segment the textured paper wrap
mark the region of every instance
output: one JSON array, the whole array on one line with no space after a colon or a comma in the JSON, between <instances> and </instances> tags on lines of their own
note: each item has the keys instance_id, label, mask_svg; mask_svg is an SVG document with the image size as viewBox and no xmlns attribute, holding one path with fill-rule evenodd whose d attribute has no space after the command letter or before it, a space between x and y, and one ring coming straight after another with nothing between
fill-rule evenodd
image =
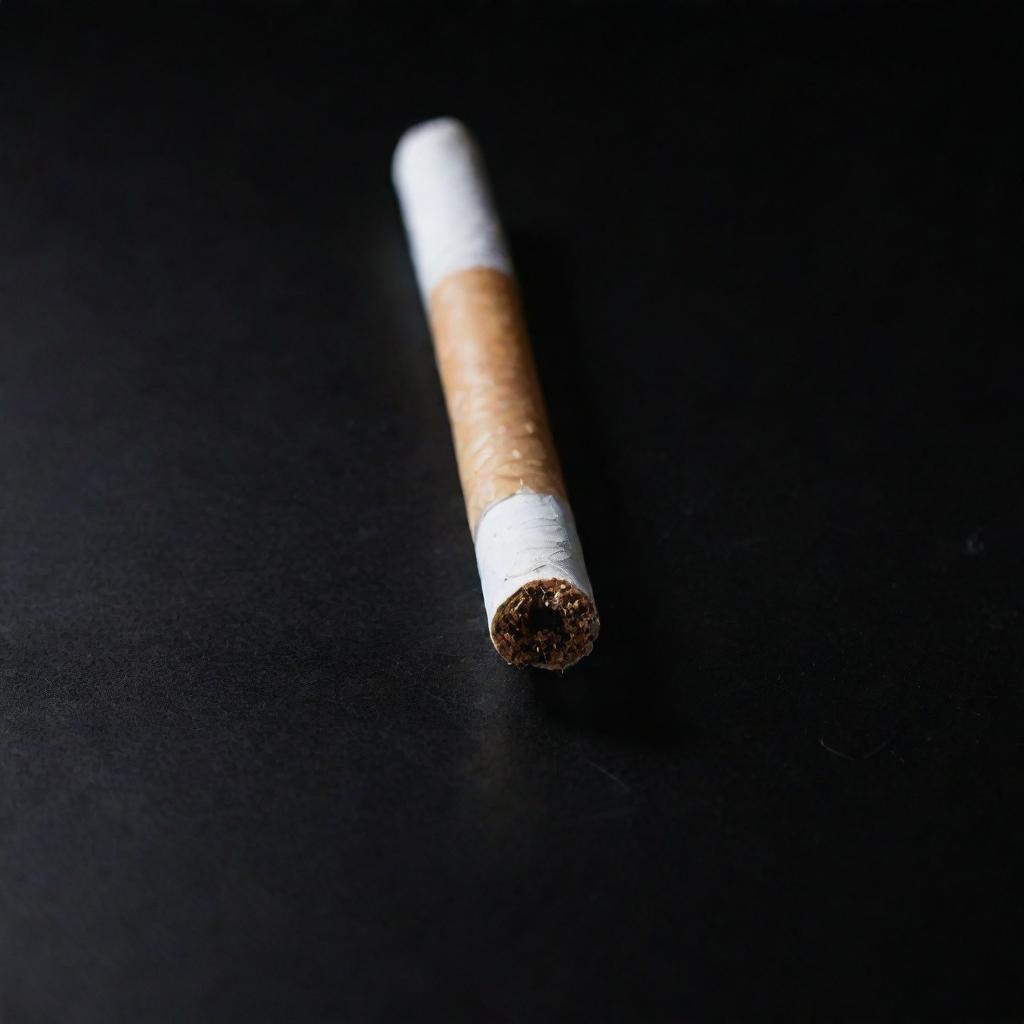
<instances>
[{"instance_id":1,"label":"textured paper wrap","mask_svg":"<svg viewBox=\"0 0 1024 1024\"><path fill-rule=\"evenodd\" d=\"M497 610L523 583L544 579L560 579L569 583L593 600L592 587L584 565L580 544L571 509L554 495L523 492L506 498L489 508L480 520L476 538L476 557L485 599L488 622L493 622Z\"/></svg>"},{"instance_id":2,"label":"textured paper wrap","mask_svg":"<svg viewBox=\"0 0 1024 1024\"><path fill-rule=\"evenodd\" d=\"M516 284L508 275L491 269L476 268L451 274L440 281L429 297L429 312L470 526L475 536L481 514L492 504L523 490L555 495L567 503L565 487L526 331Z\"/></svg>"}]
</instances>

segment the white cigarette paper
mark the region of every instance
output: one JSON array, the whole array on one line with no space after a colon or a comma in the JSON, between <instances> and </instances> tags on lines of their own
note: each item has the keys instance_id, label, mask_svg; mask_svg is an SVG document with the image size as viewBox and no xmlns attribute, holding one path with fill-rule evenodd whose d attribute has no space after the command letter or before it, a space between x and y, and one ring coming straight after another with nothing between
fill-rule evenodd
<instances>
[{"instance_id":1,"label":"white cigarette paper","mask_svg":"<svg viewBox=\"0 0 1024 1024\"><path fill-rule=\"evenodd\" d=\"M565 669L588 652L599 627L593 593L558 463L521 314L513 268L478 147L462 123L444 117L415 126L402 136L395 153L392 170L423 301L430 319L452 428L492 641L500 654L513 664Z\"/></svg>"}]
</instances>

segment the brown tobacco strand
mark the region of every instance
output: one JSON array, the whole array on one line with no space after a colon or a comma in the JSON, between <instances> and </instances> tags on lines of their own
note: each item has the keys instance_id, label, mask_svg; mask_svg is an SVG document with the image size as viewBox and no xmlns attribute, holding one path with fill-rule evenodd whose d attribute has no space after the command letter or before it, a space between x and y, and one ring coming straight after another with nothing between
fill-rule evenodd
<instances>
[{"instance_id":1,"label":"brown tobacco strand","mask_svg":"<svg viewBox=\"0 0 1024 1024\"><path fill-rule=\"evenodd\" d=\"M560 465L553 442L515 280L503 272L487 268L474 268L450 274L436 285L429 297L429 312L437 359L451 425L468 520L473 534L485 508L523 489L567 499Z\"/></svg>"}]
</instances>

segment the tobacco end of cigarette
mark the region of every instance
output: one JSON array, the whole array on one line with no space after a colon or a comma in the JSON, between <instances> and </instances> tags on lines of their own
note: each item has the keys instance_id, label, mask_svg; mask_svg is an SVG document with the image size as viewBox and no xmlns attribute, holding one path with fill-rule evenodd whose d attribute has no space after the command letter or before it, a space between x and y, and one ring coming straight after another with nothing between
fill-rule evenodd
<instances>
[{"instance_id":1,"label":"tobacco end of cigarette","mask_svg":"<svg viewBox=\"0 0 1024 1024\"><path fill-rule=\"evenodd\" d=\"M591 651L599 630L599 621L593 601L580 589L563 579L533 580L523 585L501 604L495 613L492 624L492 638L495 648L504 660L517 668L532 667L553 670L563 670L573 665Z\"/></svg>"}]
</instances>

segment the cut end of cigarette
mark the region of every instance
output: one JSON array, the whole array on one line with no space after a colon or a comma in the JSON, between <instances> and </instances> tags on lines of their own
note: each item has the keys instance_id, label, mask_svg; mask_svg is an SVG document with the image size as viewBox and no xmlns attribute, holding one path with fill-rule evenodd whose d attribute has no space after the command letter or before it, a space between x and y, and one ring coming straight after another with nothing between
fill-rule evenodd
<instances>
[{"instance_id":1,"label":"cut end of cigarette","mask_svg":"<svg viewBox=\"0 0 1024 1024\"><path fill-rule=\"evenodd\" d=\"M565 670L590 653L599 630L599 621L593 602L585 593L565 580L546 579L528 582L515 591L496 611L492 624L492 640L500 656L515 667L530 667L553 670Z\"/></svg>"}]
</instances>

